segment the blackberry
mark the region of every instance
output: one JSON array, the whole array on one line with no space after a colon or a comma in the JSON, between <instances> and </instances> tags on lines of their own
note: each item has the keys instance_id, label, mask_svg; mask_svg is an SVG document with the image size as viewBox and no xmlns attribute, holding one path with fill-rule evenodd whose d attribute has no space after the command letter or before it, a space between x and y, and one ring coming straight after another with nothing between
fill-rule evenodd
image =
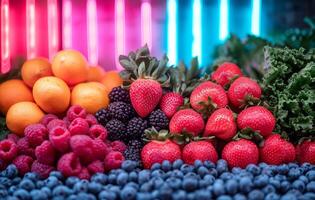
<instances>
[{"instance_id":1,"label":"blackberry","mask_svg":"<svg viewBox=\"0 0 315 200\"><path fill-rule=\"evenodd\" d=\"M143 148L143 143L139 140L130 140L127 145L127 148L124 153L124 156L126 160L131 160L136 161L140 163L141 159L141 155L140 157L142 146Z\"/></svg>"},{"instance_id":2,"label":"blackberry","mask_svg":"<svg viewBox=\"0 0 315 200\"><path fill-rule=\"evenodd\" d=\"M120 87L117 87L113 88L111 92L109 94L109 98L111 103L114 102L124 102L129 103L130 101L129 92L125 89L119 86Z\"/></svg>"},{"instance_id":3,"label":"blackberry","mask_svg":"<svg viewBox=\"0 0 315 200\"><path fill-rule=\"evenodd\" d=\"M124 123L116 119L112 119L105 126L108 132L108 139L112 141L118 140L122 140L126 138L126 127Z\"/></svg>"},{"instance_id":4,"label":"blackberry","mask_svg":"<svg viewBox=\"0 0 315 200\"><path fill-rule=\"evenodd\" d=\"M149 122L150 126L152 126L158 131L162 130L163 129L168 129L169 121L167 117L163 111L159 109L158 109L154 111L149 115Z\"/></svg>"},{"instance_id":5,"label":"blackberry","mask_svg":"<svg viewBox=\"0 0 315 200\"><path fill-rule=\"evenodd\" d=\"M108 110L108 109L103 108L99 110L98 110L95 115L96 118L98 122L104 126L111 120L111 116Z\"/></svg>"},{"instance_id":6,"label":"blackberry","mask_svg":"<svg viewBox=\"0 0 315 200\"><path fill-rule=\"evenodd\" d=\"M134 139L140 139L142 136L146 128L147 130L148 126L148 122L145 120L139 117L134 117L128 122L127 129L128 137Z\"/></svg>"},{"instance_id":7,"label":"blackberry","mask_svg":"<svg viewBox=\"0 0 315 200\"><path fill-rule=\"evenodd\" d=\"M114 102L110 104L109 103L108 110L112 118L117 119L124 122L128 121L130 118L134 116L134 112L132 107L131 104L130 104L123 102Z\"/></svg>"}]
</instances>

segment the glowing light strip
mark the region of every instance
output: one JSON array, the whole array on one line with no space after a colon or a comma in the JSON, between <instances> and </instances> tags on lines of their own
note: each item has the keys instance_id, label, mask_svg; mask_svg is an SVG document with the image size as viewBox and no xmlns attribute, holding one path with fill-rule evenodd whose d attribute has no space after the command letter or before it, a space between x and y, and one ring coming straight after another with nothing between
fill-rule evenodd
<instances>
[{"instance_id":1,"label":"glowing light strip","mask_svg":"<svg viewBox=\"0 0 315 200\"><path fill-rule=\"evenodd\" d=\"M202 11L201 4L200 0L194 0L193 5L193 27L192 25L193 31L192 29L193 35L192 54L193 57L198 56L199 63L201 63L202 53L202 44L201 39L202 41L201 25L202 17L201 19Z\"/></svg>"},{"instance_id":2,"label":"glowing light strip","mask_svg":"<svg viewBox=\"0 0 315 200\"><path fill-rule=\"evenodd\" d=\"M252 8L251 25L251 33L258 36L260 35L260 18L261 4L261 0L252 0Z\"/></svg>"},{"instance_id":3,"label":"glowing light strip","mask_svg":"<svg viewBox=\"0 0 315 200\"><path fill-rule=\"evenodd\" d=\"M58 37L58 13L57 0L48 0L47 5L48 15L47 13L48 25L48 38L49 36L48 43L49 57L50 59L57 53L58 49L58 42L59 44Z\"/></svg>"},{"instance_id":4,"label":"glowing light strip","mask_svg":"<svg viewBox=\"0 0 315 200\"><path fill-rule=\"evenodd\" d=\"M26 3L26 20L27 38L27 57L28 59L33 58L36 56L36 32L35 11L35 0L27 0Z\"/></svg>"},{"instance_id":5,"label":"glowing light strip","mask_svg":"<svg viewBox=\"0 0 315 200\"><path fill-rule=\"evenodd\" d=\"M228 4L229 4L228 0L220 0L220 26L219 39L222 40L226 39L226 38L228 35L229 30L228 23L228 17L229 19L228 12Z\"/></svg>"},{"instance_id":6,"label":"glowing light strip","mask_svg":"<svg viewBox=\"0 0 315 200\"><path fill-rule=\"evenodd\" d=\"M9 31L10 33L9 26L9 0L2 0L1 3L1 63L0 72L2 73L6 73L9 71L10 71L11 66L10 65L10 50Z\"/></svg>"},{"instance_id":7,"label":"glowing light strip","mask_svg":"<svg viewBox=\"0 0 315 200\"><path fill-rule=\"evenodd\" d=\"M177 1L175 0L168 0L167 3L167 32L168 36L167 47L168 55L170 64L177 64L177 23L176 25L177 17Z\"/></svg>"},{"instance_id":8,"label":"glowing light strip","mask_svg":"<svg viewBox=\"0 0 315 200\"><path fill-rule=\"evenodd\" d=\"M124 54L125 50L125 1L123 0L116 0L115 3L115 41L115 56L116 66L117 70L121 70L122 68L119 63L118 59L119 55Z\"/></svg>"},{"instance_id":9,"label":"glowing light strip","mask_svg":"<svg viewBox=\"0 0 315 200\"><path fill-rule=\"evenodd\" d=\"M96 1L94 0L87 0L87 27L88 27L87 31L87 35L88 39L87 38L88 44L88 59L90 64L94 66L98 64L98 45L97 18L97 8Z\"/></svg>"},{"instance_id":10,"label":"glowing light strip","mask_svg":"<svg viewBox=\"0 0 315 200\"><path fill-rule=\"evenodd\" d=\"M141 5L141 41L142 45L147 44L149 48L150 50L152 46L152 26L151 7L151 3L148 1L143 1Z\"/></svg>"},{"instance_id":11,"label":"glowing light strip","mask_svg":"<svg viewBox=\"0 0 315 200\"><path fill-rule=\"evenodd\" d=\"M71 0L63 0L63 11L62 22L63 28L62 37L63 49L67 49L72 48L72 4Z\"/></svg>"}]
</instances>

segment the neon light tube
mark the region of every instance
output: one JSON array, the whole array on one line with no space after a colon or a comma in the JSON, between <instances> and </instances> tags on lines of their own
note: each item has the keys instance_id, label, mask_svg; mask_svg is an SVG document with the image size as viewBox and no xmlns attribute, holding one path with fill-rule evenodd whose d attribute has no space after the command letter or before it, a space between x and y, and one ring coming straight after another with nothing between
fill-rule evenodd
<instances>
[{"instance_id":1,"label":"neon light tube","mask_svg":"<svg viewBox=\"0 0 315 200\"><path fill-rule=\"evenodd\" d=\"M87 27L88 27L87 31L88 53L88 59L90 64L94 66L96 66L98 63L98 41L97 22L97 8L96 1L94 0L87 0Z\"/></svg>"},{"instance_id":2,"label":"neon light tube","mask_svg":"<svg viewBox=\"0 0 315 200\"><path fill-rule=\"evenodd\" d=\"M175 0L168 0L167 3L167 35L168 33L167 42L167 50L170 64L177 64L177 28L176 24L177 18L177 1Z\"/></svg>"},{"instance_id":3,"label":"neon light tube","mask_svg":"<svg viewBox=\"0 0 315 200\"><path fill-rule=\"evenodd\" d=\"M201 23L202 19L201 17L202 15L201 4L200 0L194 0L193 5L193 24L192 28L193 35L192 54L193 57L198 56L199 63L201 63L202 57L202 42Z\"/></svg>"},{"instance_id":4,"label":"neon light tube","mask_svg":"<svg viewBox=\"0 0 315 200\"><path fill-rule=\"evenodd\" d=\"M260 20L261 4L261 0L252 0L252 8L251 25L251 33L257 36L261 35L260 34Z\"/></svg>"},{"instance_id":5,"label":"neon light tube","mask_svg":"<svg viewBox=\"0 0 315 200\"><path fill-rule=\"evenodd\" d=\"M27 39L27 57L28 59L33 58L36 56L36 29L35 9L35 0L27 0L26 3L26 21Z\"/></svg>"},{"instance_id":6,"label":"neon light tube","mask_svg":"<svg viewBox=\"0 0 315 200\"><path fill-rule=\"evenodd\" d=\"M220 26L219 39L221 40L225 40L228 35L229 30L228 21L229 16L228 15L229 10L228 6L229 2L228 0L220 0Z\"/></svg>"},{"instance_id":7,"label":"neon light tube","mask_svg":"<svg viewBox=\"0 0 315 200\"><path fill-rule=\"evenodd\" d=\"M116 0L115 3L115 46L115 56L116 66L117 70L121 70L122 68L119 63L118 59L119 55L124 54L125 50L125 1L123 0Z\"/></svg>"},{"instance_id":8,"label":"neon light tube","mask_svg":"<svg viewBox=\"0 0 315 200\"><path fill-rule=\"evenodd\" d=\"M151 3L148 1L143 1L141 5L141 41L142 45L147 44L150 50L151 50L152 44L152 24L151 7Z\"/></svg>"},{"instance_id":9,"label":"neon light tube","mask_svg":"<svg viewBox=\"0 0 315 200\"><path fill-rule=\"evenodd\" d=\"M0 71L1 73L5 73L9 72L11 68L10 61L10 43L9 34L10 30L9 29L9 0L2 0L1 3L1 47L1 64Z\"/></svg>"},{"instance_id":10,"label":"neon light tube","mask_svg":"<svg viewBox=\"0 0 315 200\"><path fill-rule=\"evenodd\" d=\"M71 0L63 0L63 9L62 23L63 27L62 36L63 49L67 49L72 48L72 4Z\"/></svg>"},{"instance_id":11,"label":"neon light tube","mask_svg":"<svg viewBox=\"0 0 315 200\"><path fill-rule=\"evenodd\" d=\"M48 25L48 38L49 36L48 43L49 57L50 59L57 53L58 49L58 43L59 45L58 36L58 13L57 0L48 0L47 5L48 15L47 13Z\"/></svg>"}]
</instances>

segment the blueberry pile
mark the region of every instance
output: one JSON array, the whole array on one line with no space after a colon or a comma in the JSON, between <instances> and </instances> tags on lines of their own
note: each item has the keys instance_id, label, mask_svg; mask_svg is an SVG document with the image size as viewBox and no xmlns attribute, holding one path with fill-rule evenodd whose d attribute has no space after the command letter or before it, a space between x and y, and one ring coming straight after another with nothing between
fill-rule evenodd
<instances>
[{"instance_id":1,"label":"blueberry pile","mask_svg":"<svg viewBox=\"0 0 315 200\"><path fill-rule=\"evenodd\" d=\"M49 199L60 200L64 199L71 200L93 200L97 199L106 200L112 200L116 199L127 200L139 199L140 200L158 199L165 200L169 199L180 200L207 200L211 199L226 200L306 200L315 199L315 166L306 163L300 166L294 163L273 166L262 163L258 165L248 165L246 169L236 168L229 170L225 160L219 160L217 164L207 161L203 162L197 161L192 165L184 164L182 160L177 160L173 163L165 161L161 164L155 163L150 170L142 170L138 168L136 162L128 160L122 164L122 169L111 170L108 174L98 173L92 176L90 181L72 177L65 179L60 172L55 171L51 172L49 177L45 179L39 179L35 173L26 173L23 178L18 177L18 173L17 168L13 165L9 165L4 171L0 172L0 199L17 200L28 200L32 199L36 200Z\"/></svg>"}]
</instances>

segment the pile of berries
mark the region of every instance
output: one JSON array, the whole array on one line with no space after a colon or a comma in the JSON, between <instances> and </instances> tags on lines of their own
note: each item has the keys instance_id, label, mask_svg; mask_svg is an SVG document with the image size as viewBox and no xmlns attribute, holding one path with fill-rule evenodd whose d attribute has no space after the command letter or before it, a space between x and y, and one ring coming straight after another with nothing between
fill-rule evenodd
<instances>
[{"instance_id":1,"label":"pile of berries","mask_svg":"<svg viewBox=\"0 0 315 200\"><path fill-rule=\"evenodd\" d=\"M56 170L60 171L65 177L76 176L82 179L89 179L91 175L120 167L121 163L125 160L123 153L126 148L125 144L120 141L111 141L107 140L107 130L103 126L99 124L94 116L86 113L85 109L79 106L71 106L67 112L66 116L61 120L57 116L50 114L46 115L42 120L40 124L33 124L28 126L24 132L24 136L20 138L13 134L8 135L7 139L0 141L0 162L2 170L8 164L13 163L18 169L21 176L28 172L35 172L44 178L48 176L51 171Z\"/></svg>"}]
</instances>

